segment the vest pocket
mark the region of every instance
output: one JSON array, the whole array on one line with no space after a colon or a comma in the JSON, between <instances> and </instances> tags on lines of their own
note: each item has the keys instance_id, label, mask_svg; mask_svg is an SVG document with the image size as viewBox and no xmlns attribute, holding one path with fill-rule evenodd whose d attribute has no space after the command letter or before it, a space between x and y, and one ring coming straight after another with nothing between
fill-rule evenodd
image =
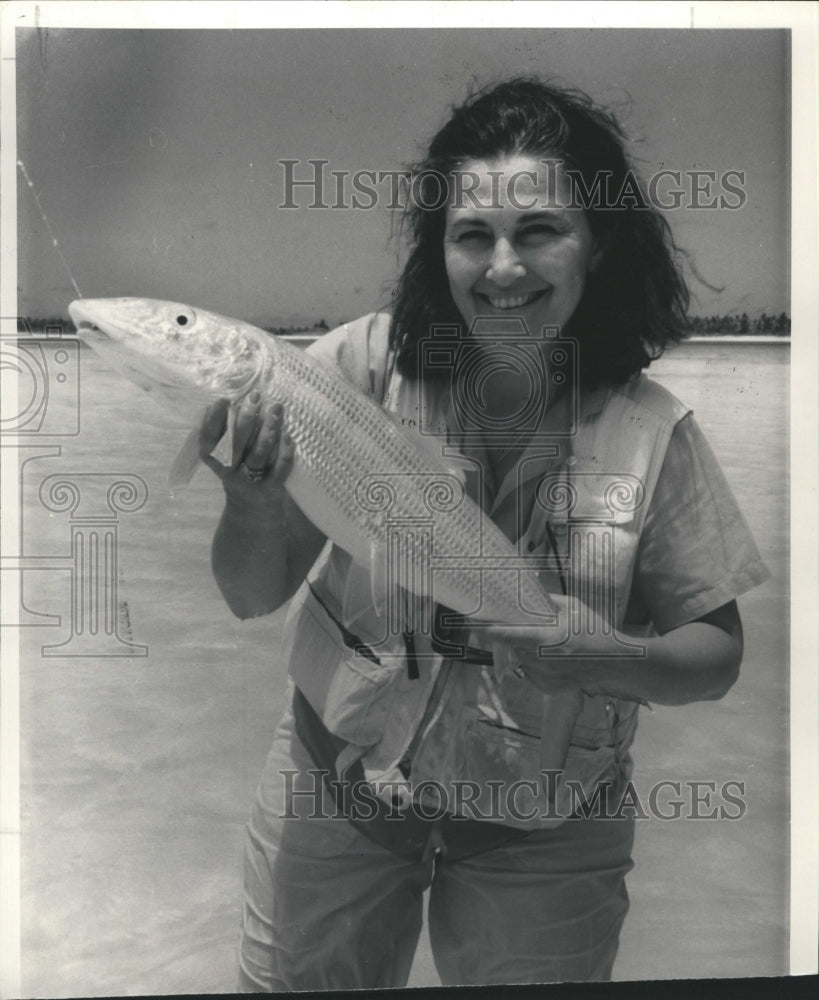
<instances>
[{"instance_id":1,"label":"vest pocket","mask_svg":"<svg viewBox=\"0 0 819 1000\"><path fill-rule=\"evenodd\" d=\"M397 691L394 682L400 678L405 668L404 660L398 656L382 666L356 653L345 645L338 628L313 598L308 596L293 627L293 633L289 664L291 676L330 732L344 740L362 746L369 746L378 742L383 735Z\"/></svg>"},{"instance_id":2,"label":"vest pocket","mask_svg":"<svg viewBox=\"0 0 819 1000\"><path fill-rule=\"evenodd\" d=\"M560 810L567 815L577 812L584 802L593 808L593 815L604 814L612 809L611 794L621 780L621 771L616 749L607 745L593 749L570 745L563 778L558 790L558 801ZM598 792L598 787L604 783L608 785L608 797L605 788L600 789L600 797L595 805L595 797Z\"/></svg>"},{"instance_id":3,"label":"vest pocket","mask_svg":"<svg viewBox=\"0 0 819 1000\"><path fill-rule=\"evenodd\" d=\"M479 803L483 816L491 811L491 820L530 829L534 827L557 826L564 820L553 807L550 812L551 819L543 819L549 808L541 785L540 766L540 739L517 730L507 728L477 718L468 723L465 733L463 778L478 785L480 798L488 801Z\"/></svg>"},{"instance_id":4,"label":"vest pocket","mask_svg":"<svg viewBox=\"0 0 819 1000\"><path fill-rule=\"evenodd\" d=\"M564 770L558 777L555 804L549 805L543 784L540 738L476 718L468 724L465 733L465 765L463 778L479 782L483 794L489 795L490 780L500 789L494 802L499 808L498 820L527 828L556 826L585 803L594 804L598 783L607 782L616 785L619 774L615 748L610 746L591 748L570 745ZM601 790L599 803L594 808L601 811L606 809L606 798Z\"/></svg>"}]
</instances>

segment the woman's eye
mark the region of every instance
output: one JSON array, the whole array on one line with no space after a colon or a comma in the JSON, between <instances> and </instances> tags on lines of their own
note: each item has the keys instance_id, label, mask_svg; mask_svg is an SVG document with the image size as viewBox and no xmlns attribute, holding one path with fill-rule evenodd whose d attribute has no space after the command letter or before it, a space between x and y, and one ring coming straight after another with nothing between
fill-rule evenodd
<instances>
[{"instance_id":1,"label":"woman's eye","mask_svg":"<svg viewBox=\"0 0 819 1000\"><path fill-rule=\"evenodd\" d=\"M520 234L520 239L527 241L536 241L549 238L559 234L560 231L556 225L543 223L526 227Z\"/></svg>"},{"instance_id":2,"label":"woman's eye","mask_svg":"<svg viewBox=\"0 0 819 1000\"><path fill-rule=\"evenodd\" d=\"M482 230L465 230L457 234L456 238L456 242L460 244L486 244L490 242L490 238L489 234Z\"/></svg>"}]
</instances>

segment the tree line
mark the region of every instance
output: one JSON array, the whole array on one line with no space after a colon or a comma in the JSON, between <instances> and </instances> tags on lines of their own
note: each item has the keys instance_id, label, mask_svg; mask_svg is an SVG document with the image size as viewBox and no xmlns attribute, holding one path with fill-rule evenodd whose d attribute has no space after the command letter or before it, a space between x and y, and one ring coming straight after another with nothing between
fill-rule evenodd
<instances>
[{"instance_id":1,"label":"tree line","mask_svg":"<svg viewBox=\"0 0 819 1000\"><path fill-rule=\"evenodd\" d=\"M302 333L325 332L329 331L330 327L323 318L316 323L300 326L291 325L289 326L264 326L263 329L267 332L276 335L282 335Z\"/></svg>"},{"instance_id":2,"label":"tree line","mask_svg":"<svg viewBox=\"0 0 819 1000\"><path fill-rule=\"evenodd\" d=\"M791 325L790 317L783 312L776 316L763 313L752 319L746 312L730 314L707 316L688 316L687 321L688 331L693 334L763 334L785 336L790 335Z\"/></svg>"}]
</instances>

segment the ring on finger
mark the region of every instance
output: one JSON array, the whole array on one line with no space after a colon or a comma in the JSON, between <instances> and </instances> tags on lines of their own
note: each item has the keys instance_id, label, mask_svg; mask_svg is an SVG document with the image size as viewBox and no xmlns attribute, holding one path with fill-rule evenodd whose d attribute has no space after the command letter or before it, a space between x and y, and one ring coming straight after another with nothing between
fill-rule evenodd
<instances>
[{"instance_id":1,"label":"ring on finger","mask_svg":"<svg viewBox=\"0 0 819 1000\"><path fill-rule=\"evenodd\" d=\"M249 481L256 483L260 482L264 477L266 473L266 469L258 469L249 467L245 462L241 462L240 469Z\"/></svg>"}]
</instances>

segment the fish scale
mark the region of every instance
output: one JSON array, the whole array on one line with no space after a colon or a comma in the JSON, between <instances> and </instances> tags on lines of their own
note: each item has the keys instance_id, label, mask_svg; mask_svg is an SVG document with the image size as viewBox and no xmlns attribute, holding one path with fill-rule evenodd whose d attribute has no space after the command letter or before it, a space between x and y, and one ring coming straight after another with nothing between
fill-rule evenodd
<instances>
[{"instance_id":1,"label":"fish scale","mask_svg":"<svg viewBox=\"0 0 819 1000\"><path fill-rule=\"evenodd\" d=\"M268 398L282 400L288 411L288 429L296 443L299 455L334 501L352 508L362 520L368 539L384 537L384 516L350 503L367 469L401 476L391 514L397 520L419 514L421 489L430 476L452 476L452 472L442 459L435 465L430 455L421 449L374 403L311 358L300 353L289 344L276 343L274 373L267 388ZM433 552L441 559L457 560L477 555L491 559L517 557L517 550L501 531L480 510L466 494L457 510L435 519ZM472 587L469 600L451 601L450 606L465 614L474 612L480 602L484 611L479 617L509 624L520 617L519 595L525 607L537 615L548 615L553 609L530 571L521 577L515 570L496 569L484 572L484 592L479 596ZM360 440L361 454L359 462L342 461L339 456L348 450L342 439L351 429L339 422L339 411L352 426L368 434ZM449 594L463 588L463 566L450 569L438 568L435 575L438 586ZM314 404L316 394L327 401L325 421Z\"/></svg>"}]
</instances>

